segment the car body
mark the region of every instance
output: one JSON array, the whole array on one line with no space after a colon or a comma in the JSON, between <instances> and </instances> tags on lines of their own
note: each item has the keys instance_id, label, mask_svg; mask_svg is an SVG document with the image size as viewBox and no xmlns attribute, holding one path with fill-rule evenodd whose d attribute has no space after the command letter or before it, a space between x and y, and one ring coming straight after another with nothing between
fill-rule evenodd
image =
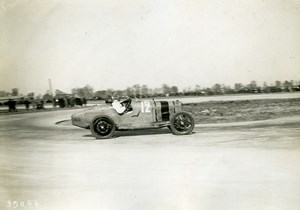
<instances>
[{"instance_id":1,"label":"car body","mask_svg":"<svg viewBox=\"0 0 300 210\"><path fill-rule=\"evenodd\" d=\"M191 114L182 111L182 104L179 100L173 101L139 100L132 100L130 104L130 109L131 110L119 115L110 103L102 104L92 107L74 114L71 117L73 125L83 128L90 129L93 135L97 138L110 138L113 134L115 130L130 130L137 129L156 128L169 127L173 133L179 135L190 134L194 127L194 120Z\"/></svg>"}]
</instances>

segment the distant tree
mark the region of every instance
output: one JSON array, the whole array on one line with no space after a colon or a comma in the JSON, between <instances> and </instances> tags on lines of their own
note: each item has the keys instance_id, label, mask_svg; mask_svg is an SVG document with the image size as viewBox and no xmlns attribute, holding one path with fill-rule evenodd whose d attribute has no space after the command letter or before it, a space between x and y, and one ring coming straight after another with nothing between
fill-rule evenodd
<instances>
[{"instance_id":1,"label":"distant tree","mask_svg":"<svg viewBox=\"0 0 300 210\"><path fill-rule=\"evenodd\" d=\"M204 90L206 95L214 95L214 93L211 88L205 88L205 90Z\"/></svg>"},{"instance_id":2,"label":"distant tree","mask_svg":"<svg viewBox=\"0 0 300 210\"><path fill-rule=\"evenodd\" d=\"M162 88L154 88L153 90L154 96L162 96L163 94Z\"/></svg>"},{"instance_id":3,"label":"distant tree","mask_svg":"<svg viewBox=\"0 0 300 210\"><path fill-rule=\"evenodd\" d=\"M257 82L253 80L253 82L252 80L248 86L249 91L252 93L257 93L258 91Z\"/></svg>"},{"instance_id":4,"label":"distant tree","mask_svg":"<svg viewBox=\"0 0 300 210\"><path fill-rule=\"evenodd\" d=\"M292 82L290 82L286 80L287 81L284 81L283 85L284 91L289 92L293 91L292 90L293 86Z\"/></svg>"},{"instance_id":5,"label":"distant tree","mask_svg":"<svg viewBox=\"0 0 300 210\"><path fill-rule=\"evenodd\" d=\"M125 91L126 95L132 98L136 95L135 94L134 91L132 87L127 87Z\"/></svg>"},{"instance_id":6,"label":"distant tree","mask_svg":"<svg viewBox=\"0 0 300 210\"><path fill-rule=\"evenodd\" d=\"M178 87L176 86L172 86L170 89L173 94L176 95L178 94Z\"/></svg>"},{"instance_id":7,"label":"distant tree","mask_svg":"<svg viewBox=\"0 0 300 210\"><path fill-rule=\"evenodd\" d=\"M98 90L100 91L96 91L94 94L95 97L99 99L107 99L108 95L107 96L107 91L105 90Z\"/></svg>"},{"instance_id":8,"label":"distant tree","mask_svg":"<svg viewBox=\"0 0 300 210\"><path fill-rule=\"evenodd\" d=\"M277 81L279 80L275 81L275 92L281 92L282 90L282 85L281 81Z\"/></svg>"},{"instance_id":9,"label":"distant tree","mask_svg":"<svg viewBox=\"0 0 300 210\"><path fill-rule=\"evenodd\" d=\"M300 81L295 81L294 86L294 90L296 91L300 91Z\"/></svg>"},{"instance_id":10,"label":"distant tree","mask_svg":"<svg viewBox=\"0 0 300 210\"><path fill-rule=\"evenodd\" d=\"M226 85L222 85L222 89L224 94L233 94L234 92L234 91L230 86Z\"/></svg>"},{"instance_id":11,"label":"distant tree","mask_svg":"<svg viewBox=\"0 0 300 210\"><path fill-rule=\"evenodd\" d=\"M87 85L82 88L73 88L72 90L72 94L74 94L80 97L84 97L89 98L93 97L93 88L89 85Z\"/></svg>"},{"instance_id":12,"label":"distant tree","mask_svg":"<svg viewBox=\"0 0 300 210\"><path fill-rule=\"evenodd\" d=\"M270 93L271 89L270 91L270 88L266 82L263 83L262 92L266 93Z\"/></svg>"},{"instance_id":13,"label":"distant tree","mask_svg":"<svg viewBox=\"0 0 300 210\"><path fill-rule=\"evenodd\" d=\"M164 95L166 95L170 93L171 91L171 89L167 84L163 84L162 87L162 91Z\"/></svg>"},{"instance_id":14,"label":"distant tree","mask_svg":"<svg viewBox=\"0 0 300 210\"><path fill-rule=\"evenodd\" d=\"M200 85L196 85L194 91L195 95L200 95L201 93L201 89Z\"/></svg>"},{"instance_id":15,"label":"distant tree","mask_svg":"<svg viewBox=\"0 0 300 210\"><path fill-rule=\"evenodd\" d=\"M132 88L134 92L134 94L135 96L139 98L141 94L141 86L139 84L135 84L135 86L134 84Z\"/></svg>"},{"instance_id":16,"label":"distant tree","mask_svg":"<svg viewBox=\"0 0 300 210\"><path fill-rule=\"evenodd\" d=\"M52 102L53 98L53 97L49 92L49 90L47 93L42 96L42 99L47 102Z\"/></svg>"},{"instance_id":17,"label":"distant tree","mask_svg":"<svg viewBox=\"0 0 300 210\"><path fill-rule=\"evenodd\" d=\"M148 89L149 97L151 97L155 96L155 94L154 89L150 88Z\"/></svg>"},{"instance_id":18,"label":"distant tree","mask_svg":"<svg viewBox=\"0 0 300 210\"><path fill-rule=\"evenodd\" d=\"M142 97L148 97L149 95L149 89L147 85L142 85L141 89L141 93Z\"/></svg>"},{"instance_id":19,"label":"distant tree","mask_svg":"<svg viewBox=\"0 0 300 210\"><path fill-rule=\"evenodd\" d=\"M297 81L291 80L292 87L292 91L299 91L300 89L300 84L299 86L300 83Z\"/></svg>"},{"instance_id":20,"label":"distant tree","mask_svg":"<svg viewBox=\"0 0 300 210\"><path fill-rule=\"evenodd\" d=\"M107 89L106 91L107 95L112 96L113 95L115 91L114 90L110 88L111 89Z\"/></svg>"},{"instance_id":21,"label":"distant tree","mask_svg":"<svg viewBox=\"0 0 300 210\"><path fill-rule=\"evenodd\" d=\"M212 86L211 91L215 94L222 94L223 90L222 92L222 88L221 84L217 83L216 84Z\"/></svg>"},{"instance_id":22,"label":"distant tree","mask_svg":"<svg viewBox=\"0 0 300 210\"><path fill-rule=\"evenodd\" d=\"M239 93L242 92L242 91L244 87L241 83L236 83L235 82L234 87L235 92Z\"/></svg>"}]
</instances>

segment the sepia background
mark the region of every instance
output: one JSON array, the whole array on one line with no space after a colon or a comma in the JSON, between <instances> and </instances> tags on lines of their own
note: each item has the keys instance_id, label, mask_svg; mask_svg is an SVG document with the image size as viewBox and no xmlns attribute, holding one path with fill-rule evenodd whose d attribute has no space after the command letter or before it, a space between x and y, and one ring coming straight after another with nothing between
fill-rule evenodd
<instances>
[{"instance_id":1,"label":"sepia background","mask_svg":"<svg viewBox=\"0 0 300 210\"><path fill-rule=\"evenodd\" d=\"M0 209L76 210L89 209L157 209L260 210L299 209L300 203L300 126L300 64L300 0L294 0L124 0L0 0ZM157 120L148 124L160 123L157 116L176 103L184 111L191 113L195 126L189 135L174 135L168 128L116 131L110 139L97 140L90 130L72 126L71 115L88 111L105 109L115 113L111 105L111 95L115 92L129 96L135 104L135 112L141 110L144 103L154 105L147 115ZM136 115L142 123L144 113ZM159 106L164 100L165 107Z\"/></svg>"},{"instance_id":2,"label":"sepia background","mask_svg":"<svg viewBox=\"0 0 300 210\"><path fill-rule=\"evenodd\" d=\"M235 83L247 84L254 80L260 85L264 83L273 84L277 80L284 81L299 80L300 48L300 4L298 0L257 0L251 1L233 0L227 1L185 0L143 1L145 0L117 1L77 0L73 1L43 0L1 0L0 19L0 90L8 91L16 87L24 94L31 92L43 94L49 89L48 79L52 80L53 89L69 92L74 88L89 85L95 90L116 89L124 89L135 84L144 84L151 88L159 87L163 84L176 85L181 90L196 86L209 87L217 83L231 86Z\"/></svg>"}]
</instances>

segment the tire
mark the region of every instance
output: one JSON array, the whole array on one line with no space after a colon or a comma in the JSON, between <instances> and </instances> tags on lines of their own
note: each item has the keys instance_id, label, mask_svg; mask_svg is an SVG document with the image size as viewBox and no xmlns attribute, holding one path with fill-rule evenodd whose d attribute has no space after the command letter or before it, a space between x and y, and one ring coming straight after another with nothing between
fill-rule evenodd
<instances>
[{"instance_id":1,"label":"tire","mask_svg":"<svg viewBox=\"0 0 300 210\"><path fill-rule=\"evenodd\" d=\"M91 133L93 134L96 139L104 139L111 138L113 135L116 129L116 128L115 124L111 118L102 116L104 117L96 117L92 122L90 126Z\"/></svg>"},{"instance_id":2,"label":"tire","mask_svg":"<svg viewBox=\"0 0 300 210\"><path fill-rule=\"evenodd\" d=\"M170 123L170 128L174 135L186 135L190 134L193 130L195 125L193 117L189 113L185 112L180 112L178 113L177 113L171 118Z\"/></svg>"}]
</instances>

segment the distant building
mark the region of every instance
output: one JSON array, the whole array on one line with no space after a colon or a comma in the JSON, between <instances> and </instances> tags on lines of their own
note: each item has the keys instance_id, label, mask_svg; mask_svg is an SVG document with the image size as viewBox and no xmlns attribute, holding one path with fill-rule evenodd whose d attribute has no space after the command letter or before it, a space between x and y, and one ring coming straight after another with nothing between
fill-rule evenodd
<instances>
[{"instance_id":1,"label":"distant building","mask_svg":"<svg viewBox=\"0 0 300 210\"><path fill-rule=\"evenodd\" d=\"M5 92L7 91L0 91L0 97L5 97L7 93Z\"/></svg>"},{"instance_id":2,"label":"distant building","mask_svg":"<svg viewBox=\"0 0 300 210\"><path fill-rule=\"evenodd\" d=\"M12 96L18 96L19 94L19 89L17 88L13 88L12 91Z\"/></svg>"}]
</instances>

